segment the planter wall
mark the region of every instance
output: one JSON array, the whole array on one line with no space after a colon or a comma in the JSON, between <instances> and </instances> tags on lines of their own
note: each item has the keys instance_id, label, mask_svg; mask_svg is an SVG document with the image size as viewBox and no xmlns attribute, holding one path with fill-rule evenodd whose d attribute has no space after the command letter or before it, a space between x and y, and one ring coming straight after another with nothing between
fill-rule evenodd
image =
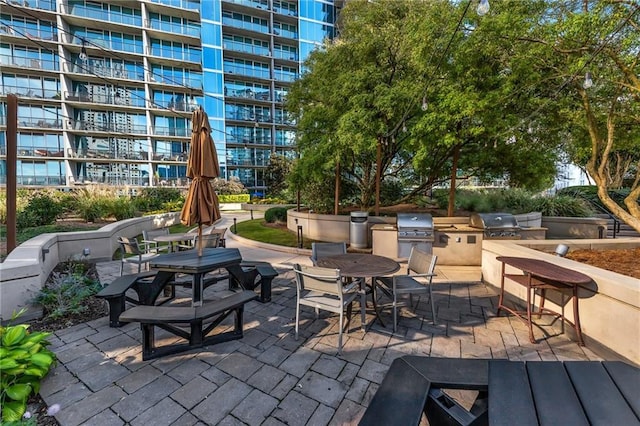
<instances>
[{"instance_id":1,"label":"planter wall","mask_svg":"<svg viewBox=\"0 0 640 426\"><path fill-rule=\"evenodd\" d=\"M84 259L95 261L111 260L114 253L118 247L117 240L119 236L133 237L141 234L143 230L165 227L179 223L179 212L129 219L109 224L97 230L87 231L41 234L21 244L12 251L0 266L0 321L7 321L14 312L25 306L29 309L23 318L27 320L41 316L41 311L31 306L30 302L43 286L54 268L61 262L80 257L86 247L92 253Z\"/></svg>"},{"instance_id":2,"label":"planter wall","mask_svg":"<svg viewBox=\"0 0 640 426\"><path fill-rule=\"evenodd\" d=\"M599 218L556 217L546 216L542 218L542 226L547 228L547 238L552 239L564 238L577 239L592 239L605 238L607 229L607 220Z\"/></svg>"},{"instance_id":3,"label":"planter wall","mask_svg":"<svg viewBox=\"0 0 640 426\"><path fill-rule=\"evenodd\" d=\"M484 241L482 253L482 272L483 280L494 287L499 292L502 263L496 260L496 256L511 256L541 259L585 274L593 278L593 283L581 288L579 292L579 307L582 330L587 347L596 345L599 350L620 356L636 364L640 364L640 280L540 251L552 251L559 242L573 249L614 249L640 247L640 239L634 238L626 239L615 239L535 241ZM505 283L505 290L511 297L519 299L522 305L526 307L526 291L524 287L507 279ZM560 312L559 293L548 290L548 307ZM573 320L571 303L565 306L565 313L569 319ZM570 326L565 326L565 331L575 339L573 330Z\"/></svg>"}]
</instances>

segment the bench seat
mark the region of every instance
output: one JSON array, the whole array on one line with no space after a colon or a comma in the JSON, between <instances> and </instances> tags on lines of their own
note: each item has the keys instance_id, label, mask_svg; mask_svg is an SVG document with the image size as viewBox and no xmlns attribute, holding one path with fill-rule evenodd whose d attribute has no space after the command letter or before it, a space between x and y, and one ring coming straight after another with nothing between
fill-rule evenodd
<instances>
[{"instance_id":1,"label":"bench seat","mask_svg":"<svg viewBox=\"0 0 640 426\"><path fill-rule=\"evenodd\" d=\"M123 325L119 320L121 313L125 311L127 301L136 305L139 305L140 295L138 291L138 283L149 283L156 276L156 271L148 271L136 274L124 275L117 278L98 292L95 297L106 299L109 305L109 317L110 327L119 327ZM138 295L137 299L126 296L126 292L130 289L135 290Z\"/></svg>"},{"instance_id":2,"label":"bench seat","mask_svg":"<svg viewBox=\"0 0 640 426\"><path fill-rule=\"evenodd\" d=\"M243 338L243 314L244 304L256 299L257 295L252 291L243 291L219 300L206 302L201 306L196 307L184 306L137 306L122 313L118 319L122 322L137 322L141 323L142 337L143 361L208 345ZM185 340L189 343L177 343L156 347L154 333L155 327L159 327ZM208 336L210 332L232 313L235 313L234 328L229 331ZM189 329L175 325L190 325Z\"/></svg>"},{"instance_id":3,"label":"bench seat","mask_svg":"<svg viewBox=\"0 0 640 426\"><path fill-rule=\"evenodd\" d=\"M260 285L260 302L265 303L271 301L271 289L273 279L279 275L279 272L273 268L271 264L267 262L251 261L245 261L237 265L230 266L226 268L230 274L229 281L229 289L233 290L240 287L245 290L253 290Z\"/></svg>"}]
</instances>

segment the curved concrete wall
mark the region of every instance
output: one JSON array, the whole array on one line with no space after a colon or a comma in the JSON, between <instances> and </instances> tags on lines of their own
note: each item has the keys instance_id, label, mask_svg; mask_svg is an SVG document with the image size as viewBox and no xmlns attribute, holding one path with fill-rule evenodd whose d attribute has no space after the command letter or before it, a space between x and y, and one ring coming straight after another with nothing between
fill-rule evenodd
<instances>
[{"instance_id":1,"label":"curved concrete wall","mask_svg":"<svg viewBox=\"0 0 640 426\"><path fill-rule=\"evenodd\" d=\"M24 307L29 308L23 319L27 320L41 315L40 310L31 306L30 302L43 286L52 271L59 263L70 259L82 257L83 250L88 248L91 254L85 259L97 261L111 260L117 248L117 236L137 236L144 230L159 228L173 225L179 222L179 212L129 219L109 224L97 230L87 231L41 234L21 244L12 251L0 266L0 321L5 321L11 318L12 313Z\"/></svg>"}]
</instances>

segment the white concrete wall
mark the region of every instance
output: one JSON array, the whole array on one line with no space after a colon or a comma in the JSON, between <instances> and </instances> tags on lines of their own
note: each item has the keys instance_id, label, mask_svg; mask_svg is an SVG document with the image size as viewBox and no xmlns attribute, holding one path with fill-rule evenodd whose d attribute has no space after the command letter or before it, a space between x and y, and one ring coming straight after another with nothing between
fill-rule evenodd
<instances>
[{"instance_id":1,"label":"white concrete wall","mask_svg":"<svg viewBox=\"0 0 640 426\"><path fill-rule=\"evenodd\" d=\"M179 213L169 213L130 219L103 226L100 230L42 234L21 244L11 252L0 266L0 321L7 321L13 313L24 307L29 311L21 318L28 319L40 316L40 310L31 306L30 302L44 285L51 272L59 263L82 255L84 249L88 248L91 254L86 259L96 261L111 260L117 248L117 237L122 236L132 237L141 234L143 230L170 226L179 222Z\"/></svg>"}]
</instances>

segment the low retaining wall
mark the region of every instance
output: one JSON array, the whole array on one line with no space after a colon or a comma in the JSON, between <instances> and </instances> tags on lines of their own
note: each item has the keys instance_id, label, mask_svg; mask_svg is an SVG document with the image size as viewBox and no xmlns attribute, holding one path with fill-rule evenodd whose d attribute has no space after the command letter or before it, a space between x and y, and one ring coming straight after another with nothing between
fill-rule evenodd
<instances>
[{"instance_id":1,"label":"low retaining wall","mask_svg":"<svg viewBox=\"0 0 640 426\"><path fill-rule=\"evenodd\" d=\"M552 239L568 238L571 239L593 239L606 238L607 230L607 220L600 218L557 217L545 216L542 219L542 227L547 228L547 238Z\"/></svg>"},{"instance_id":2,"label":"low retaining wall","mask_svg":"<svg viewBox=\"0 0 640 426\"><path fill-rule=\"evenodd\" d=\"M538 250L553 252L557 244L562 243L573 249L619 249L640 247L640 238L628 238L626 239L564 240L484 241L482 248L482 275L485 282L495 287L499 292L501 275L501 262L496 260L496 256L511 256L541 259L585 274L593 278L593 284L579 289L579 307L582 330L587 347L592 346L605 353L609 351L636 364L640 364L640 280L543 252ZM524 287L508 279L504 282L506 292L519 299L526 307L526 291ZM547 306L560 312L559 297L555 297L550 293L559 293L549 291ZM571 305L567 305L565 311L566 316L573 321ZM565 325L565 331L575 339L573 329Z\"/></svg>"},{"instance_id":3,"label":"low retaining wall","mask_svg":"<svg viewBox=\"0 0 640 426\"><path fill-rule=\"evenodd\" d=\"M118 246L116 237L123 236L131 237L141 234L143 230L159 228L179 223L179 212L124 220L106 225L97 230L87 231L41 234L21 244L12 251L0 266L0 321L5 321L11 318L13 312L27 306L28 311L22 318L26 320L40 316L42 311L31 306L30 302L43 286L53 269L61 262L75 258L83 258L96 261L111 260ZM86 258L83 254L84 249L89 249L90 254Z\"/></svg>"}]
</instances>

